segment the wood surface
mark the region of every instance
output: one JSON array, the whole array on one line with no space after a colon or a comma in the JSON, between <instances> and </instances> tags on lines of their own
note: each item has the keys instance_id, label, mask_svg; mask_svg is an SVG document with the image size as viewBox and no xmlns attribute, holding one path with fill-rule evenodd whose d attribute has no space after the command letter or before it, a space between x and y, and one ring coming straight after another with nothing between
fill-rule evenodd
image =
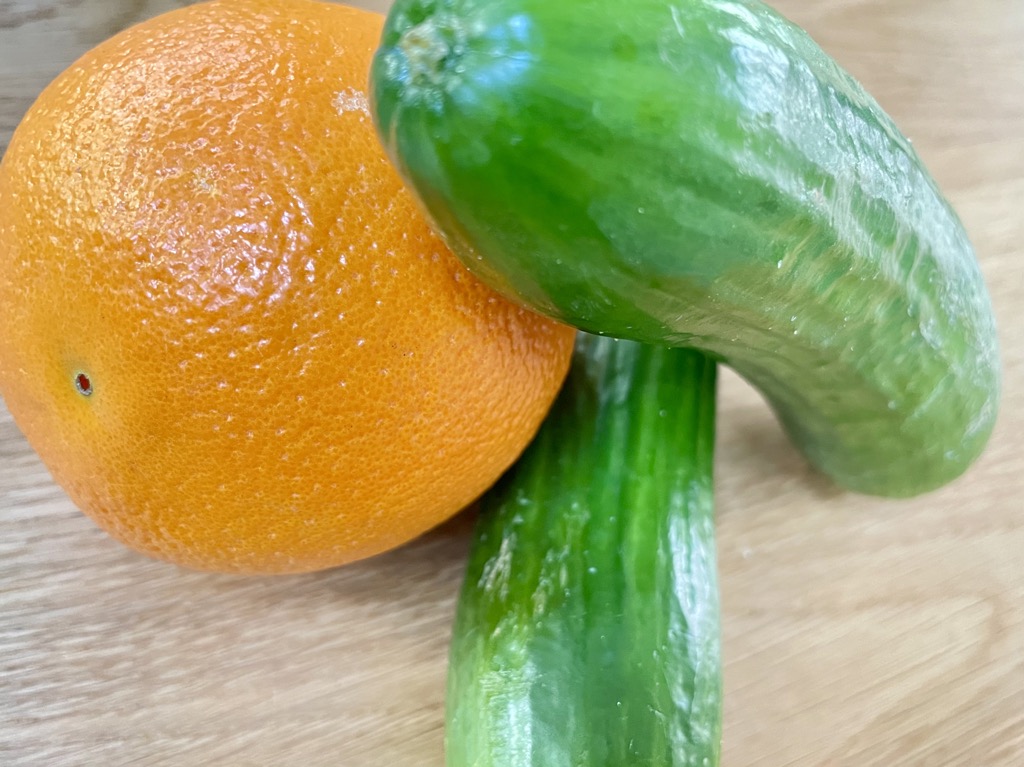
<instances>
[{"instance_id":1,"label":"wood surface","mask_svg":"<svg viewBox=\"0 0 1024 767\"><path fill-rule=\"evenodd\" d=\"M726 696L723 764L732 767L1024 766L1024 174L1024 5L1016 0L781 0L776 4L866 84L907 133L965 220L995 298L1006 370L1002 415L988 451L967 476L947 488L913 501L887 501L844 494L807 470L759 398L733 375L723 376L717 471ZM0 403L0 765L340 765L346 767L441 767L445 666L449 628L473 519L469 513L395 553L332 572L277 579L246 579L189 572L134 555L99 532L56 487ZM0 0L0 151L38 91L78 55L124 26L185 2L142 0Z\"/></svg>"}]
</instances>

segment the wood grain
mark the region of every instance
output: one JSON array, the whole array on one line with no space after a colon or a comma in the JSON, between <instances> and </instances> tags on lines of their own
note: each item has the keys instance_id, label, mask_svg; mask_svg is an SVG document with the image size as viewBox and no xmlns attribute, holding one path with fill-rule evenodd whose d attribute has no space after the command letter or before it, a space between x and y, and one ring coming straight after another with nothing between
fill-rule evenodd
<instances>
[{"instance_id":1,"label":"wood grain","mask_svg":"<svg viewBox=\"0 0 1024 767\"><path fill-rule=\"evenodd\" d=\"M1024 5L1017 0L781 0L776 4L867 85L910 137L960 212L974 240L996 304L1006 371L1003 411L990 448L973 470L953 486L911 502L892 502L843 494L806 470L757 396L733 375L724 375L717 470L726 696L724 764L733 767L1018 766L1024 763L1024 237ZM193 573L143 559L110 541L78 513L54 484L0 405L0 765L343 765L347 767L441 767L445 660L450 621L472 521L469 513L400 551L332 572L283 579L242 579ZM83 51L130 23L186 2L171 0L0 0L0 150L29 104L50 79Z\"/></svg>"}]
</instances>

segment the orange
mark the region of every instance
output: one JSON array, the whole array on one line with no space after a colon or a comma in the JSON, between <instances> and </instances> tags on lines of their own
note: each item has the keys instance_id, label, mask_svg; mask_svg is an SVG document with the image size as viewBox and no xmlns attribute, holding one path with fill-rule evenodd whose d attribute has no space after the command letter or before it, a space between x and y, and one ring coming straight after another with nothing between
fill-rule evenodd
<instances>
[{"instance_id":1,"label":"orange","mask_svg":"<svg viewBox=\"0 0 1024 767\"><path fill-rule=\"evenodd\" d=\"M468 505L513 462L535 433L567 371L574 331L507 303L471 277L430 230L383 154L368 116L366 86L370 61L383 22L378 14L307 0L217 0L179 10L129 29L88 53L45 90L17 130L0 167L0 392L21 430L72 500L110 534L140 551L193 568L243 573L301 572L334 566L399 546Z\"/></svg>"}]
</instances>

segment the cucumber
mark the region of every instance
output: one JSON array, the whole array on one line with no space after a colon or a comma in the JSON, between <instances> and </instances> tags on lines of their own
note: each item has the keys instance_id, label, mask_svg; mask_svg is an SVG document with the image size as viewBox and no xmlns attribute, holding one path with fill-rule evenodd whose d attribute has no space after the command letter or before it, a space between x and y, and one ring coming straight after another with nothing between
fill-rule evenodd
<instances>
[{"instance_id":1,"label":"cucumber","mask_svg":"<svg viewBox=\"0 0 1024 767\"><path fill-rule=\"evenodd\" d=\"M845 487L870 494L905 497L937 488L960 475L982 451L993 428L1000 388L1000 365L991 303L965 229L910 145L875 101L801 30L766 6L751 0L397 0L388 17L371 75L373 116L388 152L453 250L483 280L513 300L587 331L650 343L692 346L731 366L760 390L808 460Z\"/></svg>"},{"instance_id":2,"label":"cucumber","mask_svg":"<svg viewBox=\"0 0 1024 767\"><path fill-rule=\"evenodd\" d=\"M453 630L447 700L446 754L449 767L711 767L719 760L722 693L718 599L712 506L712 473L715 415L715 364L704 355L688 350L656 347L580 334L568 379L546 422L518 463L484 496Z\"/></svg>"}]
</instances>

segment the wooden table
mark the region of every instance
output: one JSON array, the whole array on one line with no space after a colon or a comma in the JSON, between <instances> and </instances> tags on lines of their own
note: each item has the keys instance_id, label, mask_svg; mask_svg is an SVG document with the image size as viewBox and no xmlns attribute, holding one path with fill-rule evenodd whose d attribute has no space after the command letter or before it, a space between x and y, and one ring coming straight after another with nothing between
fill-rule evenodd
<instances>
[{"instance_id":1,"label":"wooden table","mask_svg":"<svg viewBox=\"0 0 1024 767\"><path fill-rule=\"evenodd\" d=\"M968 475L949 488L910 502L893 502L843 494L807 471L758 397L733 375L723 381L717 474L726 694L723 764L733 767L1018 766L1024 762L1024 219L1024 3L1014 0L782 0L777 4L868 86L910 137L962 215L979 252L998 312L1006 373L1002 416L990 448ZM439 767L442 763L442 709L448 631L472 522L468 514L398 552L333 572L279 579L246 579L193 573L144 559L113 543L77 512L48 476L0 404L0 765L275 765L367 767ZM15 0L0 2L0 149L40 88L78 55L125 25L184 2L145 0Z\"/></svg>"}]
</instances>

